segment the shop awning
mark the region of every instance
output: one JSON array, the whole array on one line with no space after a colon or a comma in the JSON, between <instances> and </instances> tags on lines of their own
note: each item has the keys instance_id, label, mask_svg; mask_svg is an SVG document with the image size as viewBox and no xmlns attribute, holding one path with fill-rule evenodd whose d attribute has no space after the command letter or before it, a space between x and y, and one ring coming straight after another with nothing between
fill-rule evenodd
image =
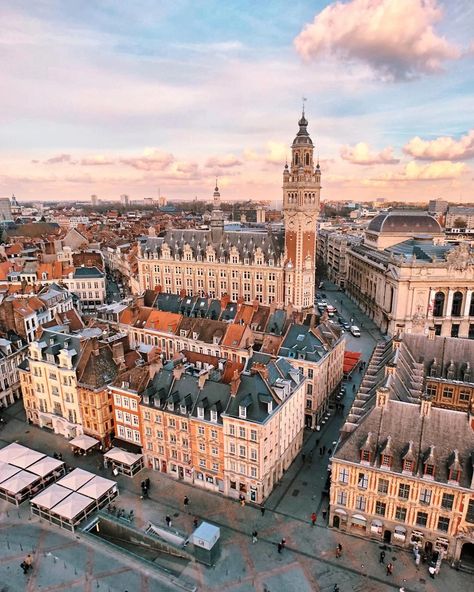
<instances>
[{"instance_id":1,"label":"shop awning","mask_svg":"<svg viewBox=\"0 0 474 592\"><path fill-rule=\"evenodd\" d=\"M357 352L345 351L344 355L343 370L344 374L347 375L351 374L359 362L361 358L361 353Z\"/></svg>"},{"instance_id":2,"label":"shop awning","mask_svg":"<svg viewBox=\"0 0 474 592\"><path fill-rule=\"evenodd\" d=\"M80 435L71 440L69 444L74 447L79 448L86 451L88 450L97 444L99 444L99 441L87 435Z\"/></svg>"}]
</instances>

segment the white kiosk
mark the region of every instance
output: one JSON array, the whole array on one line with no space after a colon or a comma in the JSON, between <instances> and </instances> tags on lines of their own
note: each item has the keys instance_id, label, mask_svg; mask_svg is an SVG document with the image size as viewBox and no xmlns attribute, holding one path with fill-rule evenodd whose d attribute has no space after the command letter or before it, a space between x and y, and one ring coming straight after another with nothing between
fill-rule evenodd
<instances>
[{"instance_id":1,"label":"white kiosk","mask_svg":"<svg viewBox=\"0 0 474 592\"><path fill-rule=\"evenodd\" d=\"M193 543L195 551L195 557L197 561L210 566L215 564L220 551L220 545L219 541L220 537L220 529L212 524L203 521L193 533L191 539Z\"/></svg>"}]
</instances>

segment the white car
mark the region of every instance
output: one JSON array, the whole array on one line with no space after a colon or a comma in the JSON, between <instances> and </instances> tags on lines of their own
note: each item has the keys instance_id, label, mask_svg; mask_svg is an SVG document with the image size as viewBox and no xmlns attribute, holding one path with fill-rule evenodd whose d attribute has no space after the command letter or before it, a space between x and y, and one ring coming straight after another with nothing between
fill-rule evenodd
<instances>
[{"instance_id":1,"label":"white car","mask_svg":"<svg viewBox=\"0 0 474 592\"><path fill-rule=\"evenodd\" d=\"M359 327L358 327L354 325L350 327L350 330L351 334L355 337L360 337L361 335Z\"/></svg>"}]
</instances>

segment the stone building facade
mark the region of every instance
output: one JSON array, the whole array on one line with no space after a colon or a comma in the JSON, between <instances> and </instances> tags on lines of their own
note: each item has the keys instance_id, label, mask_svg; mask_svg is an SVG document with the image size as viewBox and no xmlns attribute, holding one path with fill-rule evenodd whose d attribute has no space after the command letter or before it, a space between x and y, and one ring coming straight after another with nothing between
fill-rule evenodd
<instances>
[{"instance_id":1,"label":"stone building facade","mask_svg":"<svg viewBox=\"0 0 474 592\"><path fill-rule=\"evenodd\" d=\"M299 130L293 142L291 166L285 165L283 176L283 199L284 233L258 229L237 231L226 231L224 224L224 216L220 206L220 192L216 185L213 197L213 207L209 229L168 230L163 236L157 237L153 232L139 245L138 262L139 283L141 290L154 289L159 286L163 291L220 298L227 296L234 302L242 298L246 303L256 301L263 304L292 304L297 310L310 309L314 304L316 248L316 227L319 209L321 174L319 164L314 165L314 147L307 129L308 122L303 114L299 122Z\"/></svg>"},{"instance_id":2,"label":"stone building facade","mask_svg":"<svg viewBox=\"0 0 474 592\"><path fill-rule=\"evenodd\" d=\"M474 338L474 255L468 244L443 244L443 235L437 221L424 213L407 212L402 214L394 212L378 216L369 223L363 244L350 246L348 253L348 272L346 288L347 293L380 328L383 332L392 335L402 332L427 332L429 326L434 326L437 335Z\"/></svg>"}]
</instances>

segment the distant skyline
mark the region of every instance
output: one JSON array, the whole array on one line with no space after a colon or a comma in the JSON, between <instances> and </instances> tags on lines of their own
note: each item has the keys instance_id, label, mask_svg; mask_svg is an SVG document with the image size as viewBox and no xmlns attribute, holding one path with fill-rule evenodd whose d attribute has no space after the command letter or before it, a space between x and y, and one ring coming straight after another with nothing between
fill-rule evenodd
<instances>
[{"instance_id":1,"label":"distant skyline","mask_svg":"<svg viewBox=\"0 0 474 592\"><path fill-rule=\"evenodd\" d=\"M370 0L269 2L176 0L171 3L137 0L126 3L102 1L17 0L0 6L2 24L0 85L0 196L16 195L19 200L88 200L91 194L116 201L125 192L133 201L162 194L169 199L211 199L216 175L223 199L281 199L282 169L294 138L304 96L309 131L320 157L323 174L322 199L426 201L437 197L464 204L473 200L474 156L474 4L471 0Z\"/></svg>"}]
</instances>

